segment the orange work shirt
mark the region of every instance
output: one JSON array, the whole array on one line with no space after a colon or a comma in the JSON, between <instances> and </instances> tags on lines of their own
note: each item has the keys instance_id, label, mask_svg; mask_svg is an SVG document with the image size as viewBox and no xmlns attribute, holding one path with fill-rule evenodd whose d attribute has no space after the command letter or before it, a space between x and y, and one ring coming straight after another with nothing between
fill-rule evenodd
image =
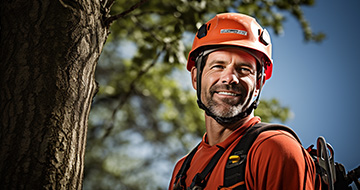
<instances>
[{"instance_id":1,"label":"orange work shirt","mask_svg":"<svg viewBox=\"0 0 360 190\"><path fill-rule=\"evenodd\" d=\"M245 182L247 190L256 190L271 189L282 190L280 189L293 190L301 189L311 190L315 189L315 178L316 172L314 162L308 153L296 139L290 134L284 131L279 130L263 131L255 141L249 151L245 171ZM186 188L190 186L195 175L202 172L212 158L219 149L218 145L226 150L208 178L206 187L203 190L215 190L224 185L224 176L225 166L232 151L239 142L246 130L260 121L260 117L255 117L237 129L224 141L211 147L207 142L207 137L205 133L196 153L191 161L190 166L186 174ZM173 171L172 178L169 185L169 190L173 189L175 179L185 159L185 157L177 162Z\"/></svg>"}]
</instances>

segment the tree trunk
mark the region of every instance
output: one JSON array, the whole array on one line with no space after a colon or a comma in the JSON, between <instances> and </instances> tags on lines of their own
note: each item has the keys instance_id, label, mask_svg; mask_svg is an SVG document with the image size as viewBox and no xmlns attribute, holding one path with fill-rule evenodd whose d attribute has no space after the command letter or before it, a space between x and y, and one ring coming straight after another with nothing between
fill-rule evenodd
<instances>
[{"instance_id":1,"label":"tree trunk","mask_svg":"<svg viewBox=\"0 0 360 190\"><path fill-rule=\"evenodd\" d=\"M103 25L102 20L109 13L102 8L101 2L92 0L46 0L42 1L38 0L29 1L23 0L2 0L0 4L1 9L0 48L0 181L0 189L81 189L82 185L84 157L88 117L92 100L96 92L97 87L94 77L95 68L109 30Z\"/></svg>"}]
</instances>

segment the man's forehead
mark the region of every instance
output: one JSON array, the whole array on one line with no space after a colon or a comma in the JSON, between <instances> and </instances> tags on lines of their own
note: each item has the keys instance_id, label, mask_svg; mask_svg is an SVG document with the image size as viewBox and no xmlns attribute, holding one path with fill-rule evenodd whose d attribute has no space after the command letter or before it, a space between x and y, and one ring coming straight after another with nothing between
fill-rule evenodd
<instances>
[{"instance_id":1,"label":"man's forehead","mask_svg":"<svg viewBox=\"0 0 360 190\"><path fill-rule=\"evenodd\" d=\"M241 61L245 61L251 63L256 64L256 58L248 52L244 50L237 48L224 48L226 49L222 49L216 50L212 52L208 55L207 62L222 61L238 61L236 60L231 60L233 59L237 59Z\"/></svg>"}]
</instances>

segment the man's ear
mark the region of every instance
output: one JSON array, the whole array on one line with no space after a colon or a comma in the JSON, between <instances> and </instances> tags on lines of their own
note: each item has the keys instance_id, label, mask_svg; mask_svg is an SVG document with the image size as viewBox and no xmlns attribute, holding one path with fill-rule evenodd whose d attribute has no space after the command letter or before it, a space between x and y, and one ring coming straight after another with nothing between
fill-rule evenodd
<instances>
[{"instance_id":1,"label":"man's ear","mask_svg":"<svg viewBox=\"0 0 360 190\"><path fill-rule=\"evenodd\" d=\"M195 67L194 66L191 70L191 75L192 85L195 90L197 90L197 68Z\"/></svg>"}]
</instances>

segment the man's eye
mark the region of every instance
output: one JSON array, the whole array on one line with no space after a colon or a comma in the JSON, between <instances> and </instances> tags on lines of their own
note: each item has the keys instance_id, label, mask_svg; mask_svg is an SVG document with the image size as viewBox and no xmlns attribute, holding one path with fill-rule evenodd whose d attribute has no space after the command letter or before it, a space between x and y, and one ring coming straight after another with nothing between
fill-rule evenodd
<instances>
[{"instance_id":1,"label":"man's eye","mask_svg":"<svg viewBox=\"0 0 360 190\"><path fill-rule=\"evenodd\" d=\"M221 65L214 65L210 68L213 69L223 69L225 67Z\"/></svg>"},{"instance_id":2,"label":"man's eye","mask_svg":"<svg viewBox=\"0 0 360 190\"><path fill-rule=\"evenodd\" d=\"M240 68L239 71L243 74L250 74L252 71L248 68Z\"/></svg>"}]
</instances>

